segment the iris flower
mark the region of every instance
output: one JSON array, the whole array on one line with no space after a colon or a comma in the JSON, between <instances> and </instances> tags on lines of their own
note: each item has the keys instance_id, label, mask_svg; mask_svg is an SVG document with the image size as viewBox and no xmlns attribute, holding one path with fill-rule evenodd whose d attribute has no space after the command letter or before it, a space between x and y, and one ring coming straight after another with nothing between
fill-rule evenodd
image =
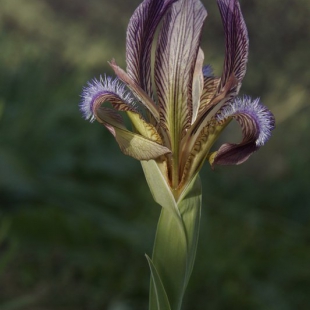
<instances>
[{"instance_id":1,"label":"iris flower","mask_svg":"<svg viewBox=\"0 0 310 310\"><path fill-rule=\"evenodd\" d=\"M164 207L163 196L175 205L176 220L180 224L173 226L163 215L159 225L151 269L154 281L161 277L161 281L157 282L156 294L161 291L159 283L163 283L165 295L171 296L182 295L188 279L195 254L199 208L193 206L201 201L190 202L184 207L185 196L184 191L197 178L198 172L207 159L212 166L240 164L267 142L275 125L273 114L257 99L252 99L247 96L237 97L245 74L248 59L249 43L247 29L237 0L217 0L225 34L225 58L221 76L214 76L210 65L204 65L204 54L200 46L201 32L207 13L200 0L144 0L135 11L129 22L126 41L126 71L119 67L114 59L109 63L115 73L115 78L105 76L91 81L83 90L80 107L85 119L96 120L102 124L112 133L124 154L131 156L141 161L149 184L156 201ZM175 248L169 244L175 242L177 227L183 227L184 251L186 258L184 278L178 288L168 279L162 279L175 268L173 251L179 251L176 259L180 259L180 238ZM222 131L232 120L236 120L241 126L243 138L239 144L225 143L216 151L210 151ZM146 162L152 162L159 172L158 176L170 192L165 196L162 190L154 186L154 174L148 170ZM182 298L170 297L168 309L179 309ZM126 113L132 124L132 128L128 129L123 119ZM195 215L186 216L185 211L196 209ZM181 271L177 270L170 278L176 279ZM170 259L170 266L164 267L160 264L165 260L169 266ZM188 197L198 197L197 191ZM160 251L159 242L165 244ZM155 57L151 56L155 46ZM160 277L153 276L158 272ZM171 255L167 251L171 248Z\"/></svg>"},{"instance_id":2,"label":"iris flower","mask_svg":"<svg viewBox=\"0 0 310 310\"><path fill-rule=\"evenodd\" d=\"M116 74L116 78L107 77L92 80L83 90L80 107L85 118L99 121L112 133L123 152L139 160L155 160L159 166L169 185L176 195L199 171L204 161L208 159L212 165L241 164L255 151L267 142L274 127L274 118L271 112L257 100L246 96L237 98L246 70L249 46L248 34L238 1L234 0L217 0L222 19L226 38L226 47L223 71L220 77L214 76L210 66L204 66L204 54L200 47L201 30L207 13L200 0L145 0L136 10L130 20L127 31L126 48L127 71L122 70L113 59L110 64ZM210 149L222 131L233 118L242 126L243 140L238 144L227 143L221 146L218 151L210 154ZM133 130L126 129L120 111L125 111L132 122ZM152 68L152 49L155 33L159 27L159 34L156 44L154 68ZM110 102L112 107L103 106L104 102Z\"/></svg>"}]
</instances>

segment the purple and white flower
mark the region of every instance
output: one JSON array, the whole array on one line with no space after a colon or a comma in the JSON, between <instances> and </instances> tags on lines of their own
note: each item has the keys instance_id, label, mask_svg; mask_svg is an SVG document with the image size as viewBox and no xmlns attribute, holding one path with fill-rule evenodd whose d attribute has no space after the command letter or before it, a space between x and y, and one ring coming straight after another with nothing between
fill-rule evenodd
<instances>
[{"instance_id":1,"label":"purple and white flower","mask_svg":"<svg viewBox=\"0 0 310 310\"><path fill-rule=\"evenodd\" d=\"M113 59L110 64L117 76L116 80L109 77L89 82L83 90L80 108L86 119L95 119L107 127L114 136L123 152L139 160L155 160L160 166L170 187L174 189L183 188L199 171L205 160L209 159L210 165L240 164L267 142L275 125L274 115L257 99L253 100L249 97L237 98L245 74L248 57L249 43L247 30L238 0L217 0L225 32L225 56L223 70L221 77L214 76L211 67L204 65L204 54L200 47L201 30L207 14L200 0L144 0L136 10L130 20L127 31L126 50L127 71L121 69ZM227 143L221 146L217 152L209 152L221 132L233 118L242 126L243 140L238 144ZM125 126L119 111L125 111L133 124L133 130L128 130ZM154 67L152 69L151 49L156 44ZM112 109L102 105L105 101L112 103ZM154 43L155 34L160 26L158 38ZM137 106L146 109L142 113ZM154 90L157 94L155 102Z\"/></svg>"}]
</instances>

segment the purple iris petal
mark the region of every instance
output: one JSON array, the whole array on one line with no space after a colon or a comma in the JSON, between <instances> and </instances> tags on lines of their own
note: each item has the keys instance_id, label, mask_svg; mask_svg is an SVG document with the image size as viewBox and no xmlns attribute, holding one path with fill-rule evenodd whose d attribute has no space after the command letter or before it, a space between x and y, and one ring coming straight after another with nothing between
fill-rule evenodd
<instances>
[{"instance_id":1,"label":"purple iris petal","mask_svg":"<svg viewBox=\"0 0 310 310\"><path fill-rule=\"evenodd\" d=\"M205 77L212 77L214 76L212 66L210 65L205 65L202 70L204 78Z\"/></svg>"},{"instance_id":2,"label":"purple iris petal","mask_svg":"<svg viewBox=\"0 0 310 310\"><path fill-rule=\"evenodd\" d=\"M246 66L248 58L249 44L247 29L241 10L239 2L236 0L217 0L218 5L222 19L226 38L225 49L226 49L225 56L224 68L221 79L220 89L222 89L232 75L236 78L239 84L234 94L237 95L246 71Z\"/></svg>"},{"instance_id":3,"label":"purple iris petal","mask_svg":"<svg viewBox=\"0 0 310 310\"><path fill-rule=\"evenodd\" d=\"M132 16L127 29L126 52L127 73L131 79L135 82L152 98L151 71L151 50L154 37L157 28L161 20L171 6L177 0L146 0L141 3Z\"/></svg>"},{"instance_id":4,"label":"purple iris petal","mask_svg":"<svg viewBox=\"0 0 310 310\"><path fill-rule=\"evenodd\" d=\"M243 128L247 132L246 135L248 136L252 135L256 137L255 143L258 147L262 146L267 142L271 135L271 131L275 128L275 120L273 115L265 106L261 104L259 98L252 100L249 96L245 96L242 98L235 98L235 100L229 104L223 107L217 116L216 115L217 120L222 120L229 117L234 117L238 120L239 117L251 119L253 124L257 125L250 128ZM243 122L244 125L250 124L252 122Z\"/></svg>"},{"instance_id":5,"label":"purple iris petal","mask_svg":"<svg viewBox=\"0 0 310 310\"><path fill-rule=\"evenodd\" d=\"M99 81L95 77L92 81L88 82L86 87L84 87L81 96L82 98L80 104L80 109L83 115L86 120L90 119L90 121L94 121L93 105L96 99L101 96L109 94L116 97L120 100L129 105L133 106L134 98L131 94L127 89L126 85L121 82L118 78L113 78L105 76L103 79L101 76Z\"/></svg>"}]
</instances>

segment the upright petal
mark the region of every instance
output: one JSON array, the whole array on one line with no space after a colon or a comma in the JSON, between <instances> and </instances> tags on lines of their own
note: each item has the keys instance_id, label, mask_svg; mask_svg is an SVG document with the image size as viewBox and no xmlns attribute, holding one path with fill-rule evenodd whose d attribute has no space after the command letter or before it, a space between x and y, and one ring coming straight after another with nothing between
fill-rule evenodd
<instances>
[{"instance_id":1,"label":"upright petal","mask_svg":"<svg viewBox=\"0 0 310 310\"><path fill-rule=\"evenodd\" d=\"M199 51L197 57L194 71L193 75L192 96L192 116L191 125L196 120L201 103L201 98L202 92L204 88L204 81L203 68L204 54L201 48L199 48Z\"/></svg>"},{"instance_id":2,"label":"upright petal","mask_svg":"<svg viewBox=\"0 0 310 310\"><path fill-rule=\"evenodd\" d=\"M222 106L231 101L238 93L241 86L241 83L246 72L246 65L248 58L249 43L247 30L241 11L239 3L237 0L217 0L223 23L225 34L226 43L225 54L225 58L223 72L220 81L216 78L212 78L210 74L210 70L207 66L204 70L205 72L205 85L203 94L202 103L197 120L191 130L194 132L200 132L200 129L204 127ZM214 91L214 87L217 87L216 94L212 95Z\"/></svg>"},{"instance_id":3,"label":"upright petal","mask_svg":"<svg viewBox=\"0 0 310 310\"><path fill-rule=\"evenodd\" d=\"M212 165L216 164L223 165L240 164L247 160L251 154L266 143L271 136L271 132L275 126L275 120L273 115L265 106L260 103L259 98L253 101L248 97L241 98L237 98L230 104L224 107L215 117L219 123L229 122L232 117L237 120L241 126L243 134L243 141L239 144L233 144L227 143L221 146L219 150L211 156L210 162Z\"/></svg>"},{"instance_id":4,"label":"upright petal","mask_svg":"<svg viewBox=\"0 0 310 310\"><path fill-rule=\"evenodd\" d=\"M246 72L246 66L248 58L249 43L247 29L242 14L238 0L217 0L224 27L226 41L225 58L223 71L219 90L221 90L226 84L232 75L237 79L238 83L232 90L235 96L238 93L241 83Z\"/></svg>"},{"instance_id":5,"label":"upright petal","mask_svg":"<svg viewBox=\"0 0 310 310\"><path fill-rule=\"evenodd\" d=\"M177 0L145 0L135 11L130 20L127 30L126 55L127 71L130 78L135 82L152 98L151 73L151 49L154 36L157 27L162 18L171 5L171 4Z\"/></svg>"},{"instance_id":6,"label":"upright petal","mask_svg":"<svg viewBox=\"0 0 310 310\"><path fill-rule=\"evenodd\" d=\"M190 125L192 118L192 89L193 75L199 47L201 31L204 20L207 15L206 11L199 0L181 0L173 4L172 8L165 16L160 34L156 52L155 65L155 81L157 89L160 112L161 123L168 131L173 141L171 143L178 142L185 130Z\"/></svg>"}]
</instances>

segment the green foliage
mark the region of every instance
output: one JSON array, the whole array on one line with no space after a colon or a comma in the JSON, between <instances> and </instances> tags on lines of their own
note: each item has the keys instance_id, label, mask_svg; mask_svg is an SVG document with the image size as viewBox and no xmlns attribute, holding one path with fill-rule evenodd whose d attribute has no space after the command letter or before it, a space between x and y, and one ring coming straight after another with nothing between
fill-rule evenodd
<instances>
[{"instance_id":1,"label":"green foliage","mask_svg":"<svg viewBox=\"0 0 310 310\"><path fill-rule=\"evenodd\" d=\"M105 72L112 74L106 62L114 57L124 67L126 24L139 1L122 1L0 0L0 236L0 310L47 310L53 309L96 310L147 309L149 272L143 253L150 254L160 209L153 201L145 182L139 162L123 155L112 137L101 125L84 122L78 110L79 94L86 81ZM277 127L269 143L246 163L237 167L204 168L201 175L203 192L202 219L197 258L186 296L184 310L266 309L271 310L308 309L310 280L309 267L310 171L308 167L310 158L309 137L310 126L309 93L310 70L308 65L310 32L310 4L308 0L241 1L250 36L250 60L242 91L257 96L274 112L277 120ZM223 32L215 1L203 1L209 13L203 35L203 48L206 52L205 59L212 64L217 74L221 72L223 57ZM222 141L233 141L238 133L232 123Z\"/></svg>"}]
</instances>

